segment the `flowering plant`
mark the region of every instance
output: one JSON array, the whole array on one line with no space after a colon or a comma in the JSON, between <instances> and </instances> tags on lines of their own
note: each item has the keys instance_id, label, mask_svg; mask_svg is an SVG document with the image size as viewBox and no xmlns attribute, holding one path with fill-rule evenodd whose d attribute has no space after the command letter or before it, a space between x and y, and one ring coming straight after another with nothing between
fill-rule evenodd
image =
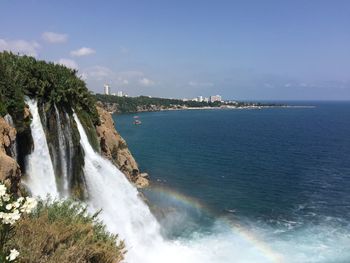
<instances>
[{"instance_id":1,"label":"flowering plant","mask_svg":"<svg viewBox=\"0 0 350 263\"><path fill-rule=\"evenodd\" d=\"M37 202L34 198L28 197L20 197L16 199L13 195L9 194L5 185L0 182L0 262L14 262L20 253L15 249L11 249L8 254L5 250L5 246L6 242L11 236L16 222L20 219L22 214L29 214L37 206Z\"/></svg>"}]
</instances>

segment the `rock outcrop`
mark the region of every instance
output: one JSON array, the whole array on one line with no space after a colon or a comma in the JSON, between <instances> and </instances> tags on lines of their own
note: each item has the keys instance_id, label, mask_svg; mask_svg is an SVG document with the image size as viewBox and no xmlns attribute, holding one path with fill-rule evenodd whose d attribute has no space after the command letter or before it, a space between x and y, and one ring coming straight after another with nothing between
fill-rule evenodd
<instances>
[{"instance_id":1,"label":"rock outcrop","mask_svg":"<svg viewBox=\"0 0 350 263\"><path fill-rule=\"evenodd\" d=\"M111 114L102 108L99 104L97 108L100 118L101 125L96 126L96 130L97 134L100 144L101 152L106 158L110 160L125 174L128 179L132 182L139 188L145 187L149 185L148 174L144 173L140 173L138 166L134 158L130 152L125 141L116 130L114 124Z\"/></svg>"},{"instance_id":2,"label":"rock outcrop","mask_svg":"<svg viewBox=\"0 0 350 263\"><path fill-rule=\"evenodd\" d=\"M20 168L18 164L14 158L12 149L15 143L16 137L16 129L12 127L9 123L6 122L4 118L0 117L0 181L5 183L13 193L17 193L19 189L19 186L21 174Z\"/></svg>"}]
</instances>

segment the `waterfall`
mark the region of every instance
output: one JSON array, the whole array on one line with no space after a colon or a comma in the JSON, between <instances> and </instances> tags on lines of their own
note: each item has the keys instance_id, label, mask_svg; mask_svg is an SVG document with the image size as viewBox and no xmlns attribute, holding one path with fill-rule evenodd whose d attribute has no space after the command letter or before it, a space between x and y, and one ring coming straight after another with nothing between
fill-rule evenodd
<instances>
[{"instance_id":1,"label":"waterfall","mask_svg":"<svg viewBox=\"0 0 350 263\"><path fill-rule=\"evenodd\" d=\"M59 146L59 152L61 176L63 177L61 178L62 184L62 189L61 196L66 197L68 197L69 191L69 182L68 175L69 171L68 170L69 168L67 164L67 144L65 135L62 129L62 125L60 115L56 105L54 105L55 112L56 118L57 131Z\"/></svg>"},{"instance_id":2,"label":"waterfall","mask_svg":"<svg viewBox=\"0 0 350 263\"><path fill-rule=\"evenodd\" d=\"M160 227L157 221L151 213L147 206L139 196L138 191L112 163L94 151L89 142L83 127L75 113L74 118L77 124L81 139L80 143L85 153L85 161L84 172L89 196L88 205L92 211L99 211L101 208L100 218L106 225L108 230L113 233L119 234L120 238L125 240L127 251L126 258L126 262L133 263L161 263L165 262L172 263L183 263L230 262L233 257L230 242L220 242L216 243L216 238L209 240L205 239L191 243L165 240L160 233ZM218 255L216 249L221 249L224 255ZM211 250L207 248L208 244L212 245ZM246 262L258 262L256 261L243 261Z\"/></svg>"},{"instance_id":3,"label":"waterfall","mask_svg":"<svg viewBox=\"0 0 350 263\"><path fill-rule=\"evenodd\" d=\"M24 180L24 183L28 186L30 190L34 195L42 197L46 197L49 193L51 197L58 197L58 193L54 171L50 155L44 130L41 121L36 100L26 99L26 102L28 105L33 118L30 126L33 139L34 149L32 153L28 156L26 162L27 170L27 176Z\"/></svg>"},{"instance_id":4,"label":"waterfall","mask_svg":"<svg viewBox=\"0 0 350 263\"><path fill-rule=\"evenodd\" d=\"M104 222L112 232L119 233L121 237L127 239L128 247L133 248L137 248L144 244L151 244L162 239L159 233L159 225L148 209L138 197L138 191L130 184L122 173L110 162L94 151L90 144L83 128L75 113L74 117L77 124L81 139L81 144L85 153L85 163L84 172L89 195L89 204L96 211L103 208L101 215ZM129 254L133 254L134 249L130 249Z\"/></svg>"},{"instance_id":5,"label":"waterfall","mask_svg":"<svg viewBox=\"0 0 350 263\"><path fill-rule=\"evenodd\" d=\"M15 159L16 161L17 159L17 154L18 156L17 150L17 146L16 139L11 145L10 147L11 157ZM15 127L14 124L12 117L10 114L6 114L4 117L5 120L10 126Z\"/></svg>"}]
</instances>

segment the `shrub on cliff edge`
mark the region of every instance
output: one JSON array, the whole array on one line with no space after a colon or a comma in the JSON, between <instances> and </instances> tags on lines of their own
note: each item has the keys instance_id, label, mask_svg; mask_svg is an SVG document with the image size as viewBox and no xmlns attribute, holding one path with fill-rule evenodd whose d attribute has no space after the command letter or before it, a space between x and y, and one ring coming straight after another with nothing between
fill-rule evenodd
<instances>
[{"instance_id":1,"label":"shrub on cliff edge","mask_svg":"<svg viewBox=\"0 0 350 263\"><path fill-rule=\"evenodd\" d=\"M5 51L0 53L0 116L9 113L16 120L22 121L23 112L25 103L24 100L25 96L38 99L39 102L45 102L51 105L57 105L69 109L74 109L78 112L82 111L87 113L94 125L99 124L99 118L95 106L95 98L87 88L85 83L78 75L77 71L55 63L38 60L29 56L20 56Z\"/></svg>"},{"instance_id":2,"label":"shrub on cliff edge","mask_svg":"<svg viewBox=\"0 0 350 263\"><path fill-rule=\"evenodd\" d=\"M97 215L88 215L86 207L73 201L65 200L66 201L44 202L39 202L37 209L29 216L25 217L17 223L14 235L8 243L8 247L15 247L21 252L17 262L50 263L69 263L73 262L78 263L117 263L122 261L125 253L124 243L118 240L118 236L107 232L104 225L96 219Z\"/></svg>"}]
</instances>

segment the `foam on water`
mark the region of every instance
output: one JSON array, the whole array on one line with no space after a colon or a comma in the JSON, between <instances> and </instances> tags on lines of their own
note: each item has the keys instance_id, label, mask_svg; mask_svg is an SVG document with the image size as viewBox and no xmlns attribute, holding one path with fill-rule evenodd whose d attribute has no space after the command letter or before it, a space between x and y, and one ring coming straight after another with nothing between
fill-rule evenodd
<instances>
[{"instance_id":1,"label":"foam on water","mask_svg":"<svg viewBox=\"0 0 350 263\"><path fill-rule=\"evenodd\" d=\"M165 262L200 263L211 262L223 263L232 262L233 258L237 262L251 263L260 262L275 262L271 255L267 255L254 244L238 235L234 235L226 233L222 234L216 234L204 236L200 235L186 240L166 240L160 233L160 226L145 204L140 198L137 190L132 186L121 172L109 161L102 157L92 149L84 130L78 118L74 115L81 138L81 144L85 153L85 165L84 169L89 197L89 204L92 210L97 210L102 209L101 218L107 226L109 230L120 235L121 238L125 240L128 252L126 256L126 262L135 263L161 263Z\"/></svg>"},{"instance_id":2,"label":"foam on water","mask_svg":"<svg viewBox=\"0 0 350 263\"><path fill-rule=\"evenodd\" d=\"M99 216L107 226L109 231L119 234L121 239L125 240L127 249L126 262L133 263L161 263L166 262L173 263L261 263L276 262L297 263L301 262L328 263L342 263L349 262L350 254L348 247L350 243L350 223L343 219L334 217L321 217L312 211L304 217L299 216L302 210L308 209L307 204L298 207L294 218L282 218L249 222L251 219L236 216L236 212L224 217L212 215L212 223L205 227L195 220L202 220L203 213L211 213L205 206L192 199L170 190L162 189L160 198L165 208L170 208L162 220L158 221L141 198L137 190L113 164L94 151L77 116L74 114L81 139L81 145L85 153L85 162L84 171L87 187L89 208L94 212L103 209ZM33 117L31 128L34 145L34 149L27 159L27 176L24 181L34 195L44 197L48 194L54 197L58 197L58 193L55 176L44 131L41 122L36 101L27 99ZM62 131L57 109L59 141L71 147L70 138L64 138L69 132ZM63 168L70 167L71 158L66 159L66 149L61 148L61 158L66 160ZM186 233L168 236L172 230L176 232L186 231ZM66 181L68 175L64 175Z\"/></svg>"}]
</instances>

